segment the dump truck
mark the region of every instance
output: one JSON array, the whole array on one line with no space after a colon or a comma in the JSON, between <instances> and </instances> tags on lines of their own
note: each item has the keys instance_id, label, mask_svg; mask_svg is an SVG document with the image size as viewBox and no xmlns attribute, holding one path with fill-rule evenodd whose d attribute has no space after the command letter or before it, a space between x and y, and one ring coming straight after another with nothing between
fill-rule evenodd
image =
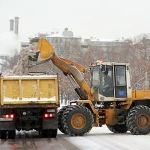
<instances>
[{"instance_id":1,"label":"dump truck","mask_svg":"<svg viewBox=\"0 0 150 150\"><path fill-rule=\"evenodd\" d=\"M99 60L91 64L90 67L91 78L90 79L91 85L89 86L86 81L83 77L83 74L86 70L86 68L70 60L64 59L57 56L52 45L45 39L40 39L38 43L38 50L33 57L29 56L30 65L43 63L46 61L51 60L55 66L59 68L67 77L72 79L73 83L76 92L79 96L79 100L70 100L70 105L65 106L59 110L58 115L58 127L61 132L73 136L82 136L90 131L94 127L101 127L105 124L111 132L116 133L125 133L128 131L135 135L144 135L150 133L150 90L133 90L131 87L130 67L128 63L102 62L104 61Z\"/></svg>"},{"instance_id":2,"label":"dump truck","mask_svg":"<svg viewBox=\"0 0 150 150\"><path fill-rule=\"evenodd\" d=\"M16 134L16 131L21 131L19 130L25 131L34 130L38 131L41 136L46 137L50 137L55 138L57 135L58 124L57 117L57 110L59 105L58 86L58 79L57 75L28 75L24 76L0 76L0 134L2 139L11 138L9 139L14 139Z\"/></svg>"}]
</instances>

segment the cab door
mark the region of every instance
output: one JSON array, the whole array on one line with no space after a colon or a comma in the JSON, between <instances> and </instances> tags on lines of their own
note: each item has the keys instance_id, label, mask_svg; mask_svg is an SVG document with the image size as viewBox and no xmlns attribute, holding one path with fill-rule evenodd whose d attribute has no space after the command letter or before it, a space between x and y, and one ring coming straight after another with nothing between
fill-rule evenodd
<instances>
[{"instance_id":1,"label":"cab door","mask_svg":"<svg viewBox=\"0 0 150 150\"><path fill-rule=\"evenodd\" d=\"M116 65L114 68L115 74L114 78L115 76L115 97L118 98L126 98L127 96L127 88L126 73L126 66L124 65Z\"/></svg>"}]
</instances>

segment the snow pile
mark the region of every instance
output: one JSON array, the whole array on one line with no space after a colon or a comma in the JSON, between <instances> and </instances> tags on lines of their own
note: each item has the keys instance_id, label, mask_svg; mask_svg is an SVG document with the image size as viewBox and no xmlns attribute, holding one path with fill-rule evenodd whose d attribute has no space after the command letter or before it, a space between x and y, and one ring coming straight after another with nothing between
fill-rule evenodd
<instances>
[{"instance_id":1,"label":"snow pile","mask_svg":"<svg viewBox=\"0 0 150 150\"><path fill-rule=\"evenodd\" d=\"M31 57L34 53L33 52L37 51L37 43L32 43L34 44L29 45L29 47L25 48L22 49L20 53L20 59L18 60L17 65L16 64L13 68L13 74L16 75L27 75L29 70L29 63L28 58L29 54Z\"/></svg>"},{"instance_id":2,"label":"snow pile","mask_svg":"<svg viewBox=\"0 0 150 150\"><path fill-rule=\"evenodd\" d=\"M2 71L2 76L9 76L13 75L13 71L9 69L5 70L3 73Z\"/></svg>"},{"instance_id":3,"label":"snow pile","mask_svg":"<svg viewBox=\"0 0 150 150\"><path fill-rule=\"evenodd\" d=\"M18 76L24 75L28 75L29 71L29 62L28 58L29 54L31 56L33 56L35 51L37 51L37 43L33 43L31 44L27 47L26 48L22 48L19 55L20 57L17 63L13 68L12 70L8 69L3 72L2 74L3 76L16 75L20 75Z\"/></svg>"},{"instance_id":4,"label":"snow pile","mask_svg":"<svg viewBox=\"0 0 150 150\"><path fill-rule=\"evenodd\" d=\"M20 54L20 58L17 63L18 64L14 66L13 69L13 74L16 75L21 75L29 73L28 72L28 56L29 50L27 49L23 49L25 50L22 50Z\"/></svg>"}]
</instances>

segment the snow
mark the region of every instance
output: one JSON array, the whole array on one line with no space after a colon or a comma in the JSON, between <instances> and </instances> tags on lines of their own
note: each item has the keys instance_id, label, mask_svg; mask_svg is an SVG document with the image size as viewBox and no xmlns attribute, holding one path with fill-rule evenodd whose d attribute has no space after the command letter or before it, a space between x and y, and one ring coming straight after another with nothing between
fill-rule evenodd
<instances>
[{"instance_id":1,"label":"snow","mask_svg":"<svg viewBox=\"0 0 150 150\"><path fill-rule=\"evenodd\" d=\"M128 132L124 134L116 134L109 131L106 126L102 126L104 127L93 127L93 130L92 128L91 132L84 136L78 137L63 137L63 138L77 147L82 150L149 150L150 148L150 142L149 144L150 135L133 135L129 132Z\"/></svg>"},{"instance_id":2,"label":"snow","mask_svg":"<svg viewBox=\"0 0 150 150\"><path fill-rule=\"evenodd\" d=\"M65 37L60 33L56 33L51 35L46 36L46 38L53 37Z\"/></svg>"},{"instance_id":3,"label":"snow","mask_svg":"<svg viewBox=\"0 0 150 150\"><path fill-rule=\"evenodd\" d=\"M120 40L112 39L101 39L93 38L93 37L89 39L94 42L94 41L105 42L116 42Z\"/></svg>"},{"instance_id":4,"label":"snow","mask_svg":"<svg viewBox=\"0 0 150 150\"><path fill-rule=\"evenodd\" d=\"M36 76L38 75L30 76L32 75L28 76L30 75L19 76L13 75L15 76L3 76L3 78L10 79L44 79L51 78L55 78L58 76L56 75L42 75Z\"/></svg>"},{"instance_id":5,"label":"snow","mask_svg":"<svg viewBox=\"0 0 150 150\"><path fill-rule=\"evenodd\" d=\"M24 98L23 96L21 101L19 98L14 98L16 99L6 97L4 98L4 102L9 102L22 101L31 101L32 103L32 101L36 102L43 101L56 101L56 96L54 96L50 98L43 98L41 97L39 101L36 97L34 98Z\"/></svg>"}]
</instances>

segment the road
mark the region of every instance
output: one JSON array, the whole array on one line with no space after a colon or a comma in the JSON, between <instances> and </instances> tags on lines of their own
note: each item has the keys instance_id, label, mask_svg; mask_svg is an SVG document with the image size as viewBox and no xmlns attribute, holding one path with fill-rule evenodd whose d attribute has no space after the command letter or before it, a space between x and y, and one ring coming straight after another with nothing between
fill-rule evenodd
<instances>
[{"instance_id":1,"label":"road","mask_svg":"<svg viewBox=\"0 0 150 150\"><path fill-rule=\"evenodd\" d=\"M149 150L150 148L150 134L148 135L141 135L137 136L135 135L131 135L129 132L125 134L117 134L111 133L105 126L101 128L93 128L90 133L82 137L70 137L61 133L62 132L58 132L58 135L56 139L46 138L41 138L39 137L37 132L33 131L27 132L17 132L17 135L15 140L9 140L11 139L4 140L0 140L0 150Z\"/></svg>"}]
</instances>

